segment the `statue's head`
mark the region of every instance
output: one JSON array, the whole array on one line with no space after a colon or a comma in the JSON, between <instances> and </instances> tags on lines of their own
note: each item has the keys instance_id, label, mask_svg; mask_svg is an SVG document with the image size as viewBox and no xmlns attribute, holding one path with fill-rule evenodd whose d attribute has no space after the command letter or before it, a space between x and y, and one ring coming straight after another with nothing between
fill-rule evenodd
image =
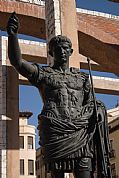
<instances>
[{"instance_id":1,"label":"statue's head","mask_svg":"<svg viewBox=\"0 0 119 178\"><path fill-rule=\"evenodd\" d=\"M70 39L65 36L59 35L54 37L50 40L49 45L49 53L53 58L53 54L54 48L60 44L67 43L67 44L71 50L72 46L72 43Z\"/></svg>"},{"instance_id":2,"label":"statue's head","mask_svg":"<svg viewBox=\"0 0 119 178\"><path fill-rule=\"evenodd\" d=\"M49 53L53 58L54 56L54 63L55 61L57 62L64 63L62 62L67 62L73 51L72 46L71 40L65 36L59 35L54 37L50 40L49 45Z\"/></svg>"}]
</instances>

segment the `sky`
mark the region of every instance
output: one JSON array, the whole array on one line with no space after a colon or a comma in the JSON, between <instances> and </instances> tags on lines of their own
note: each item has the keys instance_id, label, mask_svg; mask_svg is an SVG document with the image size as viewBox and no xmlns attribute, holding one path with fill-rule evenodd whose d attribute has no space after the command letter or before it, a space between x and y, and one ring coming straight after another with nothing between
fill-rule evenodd
<instances>
[{"instance_id":1,"label":"sky","mask_svg":"<svg viewBox=\"0 0 119 178\"><path fill-rule=\"evenodd\" d=\"M38 123L37 118L38 115L41 111L43 105L42 102L40 95L37 88L30 86L20 86L19 89L19 99L20 97L19 107L20 111L29 111L33 112L33 116L29 119L29 124L32 124L36 126L37 128ZM103 12L115 15L119 15L119 4L117 3L110 2L106 0L77 0L77 7L85 9L99 11L99 12ZM107 109L114 108L117 103L119 100L119 96L108 95L102 94L96 94L97 99L99 99L104 102L105 106L106 104ZM92 74L97 75L106 76L114 78L118 78L115 75L107 73L100 73L95 72ZM37 134L36 138L36 149L39 145L38 144L38 132L36 128L36 134Z\"/></svg>"},{"instance_id":2,"label":"sky","mask_svg":"<svg viewBox=\"0 0 119 178\"><path fill-rule=\"evenodd\" d=\"M76 0L77 7L86 9L91 10L100 11L98 12L103 12L115 15L119 15L119 3L115 3L107 0Z\"/></svg>"}]
</instances>

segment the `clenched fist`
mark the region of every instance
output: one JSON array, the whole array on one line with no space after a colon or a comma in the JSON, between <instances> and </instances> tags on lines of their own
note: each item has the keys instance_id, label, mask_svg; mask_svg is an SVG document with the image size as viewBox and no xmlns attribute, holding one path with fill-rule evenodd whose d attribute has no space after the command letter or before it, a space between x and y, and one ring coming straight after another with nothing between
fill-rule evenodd
<instances>
[{"instance_id":1,"label":"clenched fist","mask_svg":"<svg viewBox=\"0 0 119 178\"><path fill-rule=\"evenodd\" d=\"M18 17L17 17L15 12L13 12L9 18L7 26L7 31L8 35L13 35L17 33L18 31L19 25L19 21Z\"/></svg>"}]
</instances>

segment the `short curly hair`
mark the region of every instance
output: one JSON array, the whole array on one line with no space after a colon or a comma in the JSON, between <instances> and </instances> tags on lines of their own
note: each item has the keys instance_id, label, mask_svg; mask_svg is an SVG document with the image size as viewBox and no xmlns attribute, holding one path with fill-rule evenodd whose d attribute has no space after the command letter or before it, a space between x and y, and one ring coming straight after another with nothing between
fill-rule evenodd
<instances>
[{"instance_id":1,"label":"short curly hair","mask_svg":"<svg viewBox=\"0 0 119 178\"><path fill-rule=\"evenodd\" d=\"M54 36L49 42L49 53L52 57L53 55L53 47L62 42L67 42L70 48L72 48L72 43L70 39L68 37L60 35L56 35L58 36Z\"/></svg>"}]
</instances>

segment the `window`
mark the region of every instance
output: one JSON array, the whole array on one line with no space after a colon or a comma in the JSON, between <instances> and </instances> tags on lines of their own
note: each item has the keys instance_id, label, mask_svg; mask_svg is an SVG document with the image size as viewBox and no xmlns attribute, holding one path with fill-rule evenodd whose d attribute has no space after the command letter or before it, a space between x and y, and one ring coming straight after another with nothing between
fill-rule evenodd
<instances>
[{"instance_id":1,"label":"window","mask_svg":"<svg viewBox=\"0 0 119 178\"><path fill-rule=\"evenodd\" d=\"M19 139L19 143L20 149L24 149L24 136L20 136Z\"/></svg>"},{"instance_id":2,"label":"window","mask_svg":"<svg viewBox=\"0 0 119 178\"><path fill-rule=\"evenodd\" d=\"M28 137L28 149L33 149L33 137L29 136Z\"/></svg>"},{"instance_id":3,"label":"window","mask_svg":"<svg viewBox=\"0 0 119 178\"><path fill-rule=\"evenodd\" d=\"M24 159L20 159L20 175L24 175Z\"/></svg>"},{"instance_id":4,"label":"window","mask_svg":"<svg viewBox=\"0 0 119 178\"><path fill-rule=\"evenodd\" d=\"M32 160L28 160L28 175L34 175L34 161Z\"/></svg>"}]
</instances>

